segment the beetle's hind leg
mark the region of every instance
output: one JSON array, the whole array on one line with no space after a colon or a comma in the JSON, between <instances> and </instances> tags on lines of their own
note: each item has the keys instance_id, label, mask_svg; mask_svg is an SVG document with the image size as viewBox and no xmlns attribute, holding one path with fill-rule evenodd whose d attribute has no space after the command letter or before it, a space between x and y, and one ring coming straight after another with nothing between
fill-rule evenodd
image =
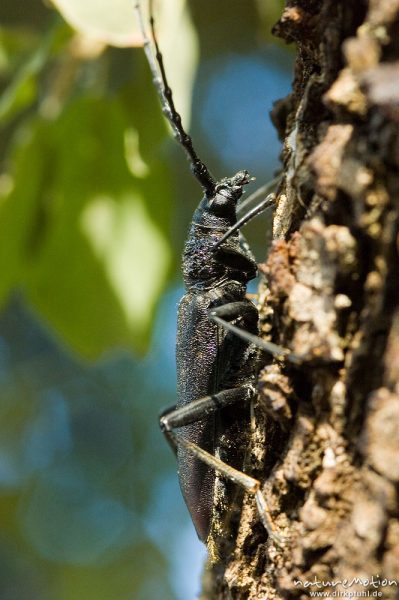
<instances>
[{"instance_id":1,"label":"beetle's hind leg","mask_svg":"<svg viewBox=\"0 0 399 600\"><path fill-rule=\"evenodd\" d=\"M206 418L224 407L241 402L248 402L253 396L255 391L251 383L237 388L226 389L212 395L206 396L181 406L174 406L163 411L160 416L159 420L161 430L165 436L174 453L177 454L178 443L176 437L173 433L173 429L194 423Z\"/></svg>"},{"instance_id":2,"label":"beetle's hind leg","mask_svg":"<svg viewBox=\"0 0 399 600\"><path fill-rule=\"evenodd\" d=\"M186 405L169 409L163 412L160 417L160 427L175 453L179 446L184 448L198 459L255 497L259 514L263 524L271 538L278 543L282 542L274 527L266 501L260 489L261 485L258 480L234 468L195 444L176 434L174 429L197 422L208 417L213 413L227 406L240 402L249 402L256 392L251 384L246 384L239 388L226 389L212 395L193 401Z\"/></svg>"},{"instance_id":3,"label":"beetle's hind leg","mask_svg":"<svg viewBox=\"0 0 399 600\"><path fill-rule=\"evenodd\" d=\"M197 458L212 468L220 474L241 487L248 493L255 497L257 507L262 523L269 535L277 544L281 545L282 539L277 532L272 520L268 506L265 498L261 491L261 485L260 481L236 469L225 463L217 457L204 450L195 444L179 437L178 444L183 447ZM177 443L177 436L172 432L170 432L175 439Z\"/></svg>"}]
</instances>

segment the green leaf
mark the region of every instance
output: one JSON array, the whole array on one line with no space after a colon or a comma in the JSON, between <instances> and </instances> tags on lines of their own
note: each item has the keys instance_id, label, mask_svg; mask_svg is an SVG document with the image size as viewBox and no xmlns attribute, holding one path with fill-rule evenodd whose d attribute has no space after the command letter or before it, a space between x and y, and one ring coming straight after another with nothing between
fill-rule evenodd
<instances>
[{"instance_id":1,"label":"green leaf","mask_svg":"<svg viewBox=\"0 0 399 600\"><path fill-rule=\"evenodd\" d=\"M186 0L168 0L168 2L160 2L155 5L156 30L160 41L166 64L166 68L178 109L184 117L184 123L189 123L191 103L191 93L198 56L198 40L189 13ZM135 46L142 46L143 40L139 29L137 16L134 9L136 1L130 0L113 0L111 10L109 0L52 0L54 5L59 11L63 17L72 27L83 35L108 45L120 47ZM145 22L148 23L147 4L146 0L142 0L141 4Z\"/></svg>"},{"instance_id":2,"label":"green leaf","mask_svg":"<svg viewBox=\"0 0 399 600\"><path fill-rule=\"evenodd\" d=\"M94 38L106 44L120 47L137 46L142 44L142 40L136 20L134 12L134 2L131 0L112 0L112 7L108 0L56 0L52 0L53 4L59 11L67 22L76 30L87 36Z\"/></svg>"},{"instance_id":3,"label":"green leaf","mask_svg":"<svg viewBox=\"0 0 399 600\"><path fill-rule=\"evenodd\" d=\"M32 54L31 52L28 58L17 71L8 86L0 97L0 123L3 127L22 110L29 106L36 99L37 93L37 76L45 64L48 59L50 50L53 42L53 31L44 36L41 42Z\"/></svg>"},{"instance_id":4,"label":"green leaf","mask_svg":"<svg viewBox=\"0 0 399 600\"><path fill-rule=\"evenodd\" d=\"M7 171L0 175L0 303L5 304L13 291L18 288L50 327L73 349L88 357L97 357L111 348L130 346L142 353L148 344L155 308L177 261L171 246L169 226L173 207L165 142L167 132L142 49L131 53L114 50L86 58L78 49L87 31L73 40L65 25L56 22L43 37L39 47L17 71L0 102L0 116L6 124L18 114L20 119L6 154ZM197 55L197 39L187 12L186 0L173 0L157 14L167 67L178 108L187 123ZM126 28L125 10L103 11L97 1L86 0L84 11L98 10L98 16L113 13L112 22ZM35 105L40 97L39 116L30 113L22 125L20 111ZM186 50L180 53L176 37ZM129 0L129 12L135 13Z\"/></svg>"},{"instance_id":5,"label":"green leaf","mask_svg":"<svg viewBox=\"0 0 399 600\"><path fill-rule=\"evenodd\" d=\"M20 286L30 302L71 347L88 357L94 357L114 346L133 346L140 352L146 347L156 303L165 286L171 263L171 254L165 231L165 214L170 204L167 169L153 158L148 164L140 155L138 143L129 146L129 165L124 140L137 134L117 99L81 98L69 106L56 121L37 120L20 140L14 155L14 187L0 203L0 229L3 233L0 242L0 299L4 302L13 288ZM158 126L163 131L163 125L158 118ZM157 203L163 204L157 212ZM136 171L132 176L132 163Z\"/></svg>"}]
</instances>

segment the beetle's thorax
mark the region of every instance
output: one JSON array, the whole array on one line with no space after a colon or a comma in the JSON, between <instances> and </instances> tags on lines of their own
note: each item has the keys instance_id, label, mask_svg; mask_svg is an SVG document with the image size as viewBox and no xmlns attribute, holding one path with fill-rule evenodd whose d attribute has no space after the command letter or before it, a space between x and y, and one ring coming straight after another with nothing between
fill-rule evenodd
<instances>
[{"instance_id":1,"label":"beetle's thorax","mask_svg":"<svg viewBox=\"0 0 399 600\"><path fill-rule=\"evenodd\" d=\"M215 245L222 237L237 221L236 211L238 202L243 192L243 186L249 182L249 177L247 171L241 171L232 178L222 180L216 184L213 196L204 196L194 214L191 228L185 245L183 257L183 272L186 288L193 291L201 291L228 284L229 281L236 281L245 284L255 276L252 268L247 272L242 267L242 261L247 258L247 253L240 244L240 236L238 232L233 233L219 249L215 251ZM242 259L239 263L234 258Z\"/></svg>"}]
</instances>

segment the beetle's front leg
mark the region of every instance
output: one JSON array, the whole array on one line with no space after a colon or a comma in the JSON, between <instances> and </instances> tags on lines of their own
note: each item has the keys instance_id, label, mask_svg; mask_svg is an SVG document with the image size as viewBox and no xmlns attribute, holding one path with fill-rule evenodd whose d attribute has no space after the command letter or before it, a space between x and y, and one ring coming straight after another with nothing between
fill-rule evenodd
<instances>
[{"instance_id":1,"label":"beetle's front leg","mask_svg":"<svg viewBox=\"0 0 399 600\"><path fill-rule=\"evenodd\" d=\"M241 228L255 217L264 211L268 208L274 206L276 201L276 197L274 193L271 193L259 203L249 211L242 216L234 225L230 227L217 243L213 246L215 250L221 246L226 240L230 238L233 233Z\"/></svg>"}]
</instances>

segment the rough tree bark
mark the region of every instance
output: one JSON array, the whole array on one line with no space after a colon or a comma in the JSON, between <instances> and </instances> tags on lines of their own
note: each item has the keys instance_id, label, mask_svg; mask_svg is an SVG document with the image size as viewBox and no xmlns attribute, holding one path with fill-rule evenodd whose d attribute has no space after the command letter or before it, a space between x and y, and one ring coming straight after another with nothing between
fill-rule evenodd
<instances>
[{"instance_id":1,"label":"rough tree bark","mask_svg":"<svg viewBox=\"0 0 399 600\"><path fill-rule=\"evenodd\" d=\"M307 588L294 582L319 581L330 582L355 578L399 579L399 532L398 509L399 455L399 266L398 254L399 194L399 0L289 0L274 33L298 46L293 93L275 106L274 121L283 140L283 181L278 191L278 206L274 219L274 243L262 270L265 279L260 295L262 334L306 357L301 366L270 360L261 372L252 438L251 469L262 479L275 524L285 540L281 547L266 540L251 497L245 500L234 551L221 565L209 567L203 598L228 599L303 598L318 586ZM399 588L394 584L378 587L384 599L398 598ZM375 593L373 585L354 581L346 591ZM345 583L334 589L345 592Z\"/></svg>"}]
</instances>

